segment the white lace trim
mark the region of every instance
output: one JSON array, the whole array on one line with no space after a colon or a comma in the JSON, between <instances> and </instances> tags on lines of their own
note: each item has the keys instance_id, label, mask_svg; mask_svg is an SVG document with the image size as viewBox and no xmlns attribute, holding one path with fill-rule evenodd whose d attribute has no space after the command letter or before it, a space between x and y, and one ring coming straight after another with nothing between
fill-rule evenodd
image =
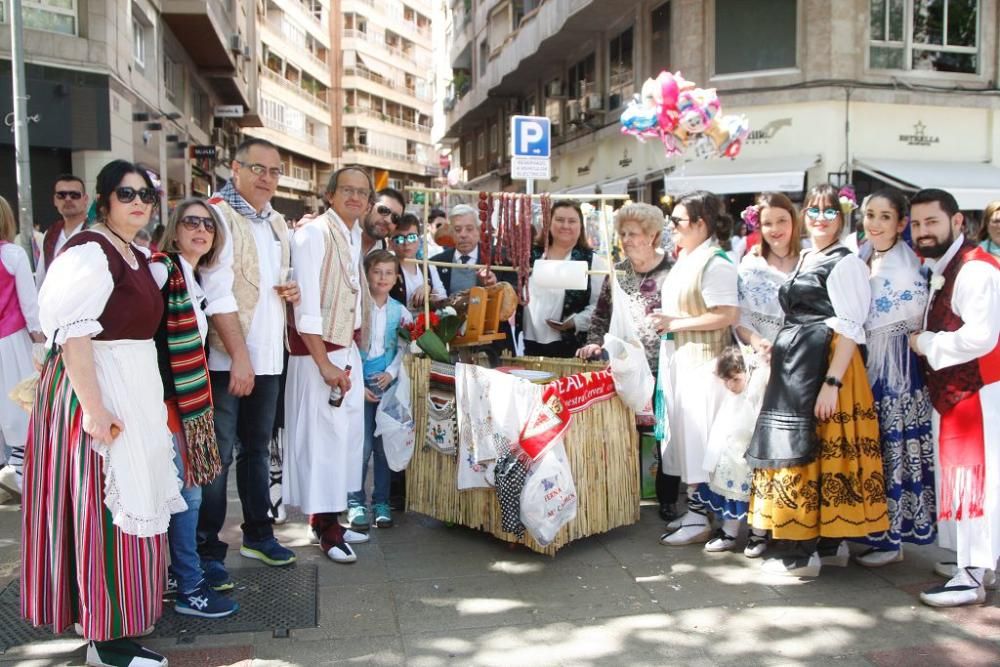
<instances>
[{"instance_id":1,"label":"white lace trim","mask_svg":"<svg viewBox=\"0 0 1000 667\"><path fill-rule=\"evenodd\" d=\"M81 337L90 337L98 334L102 332L103 328L99 322L95 319L81 319L60 326L46 343L49 348L54 343L60 345L66 344L67 339Z\"/></svg>"},{"instance_id":2,"label":"white lace trim","mask_svg":"<svg viewBox=\"0 0 1000 667\"><path fill-rule=\"evenodd\" d=\"M839 317L830 317L825 320L825 324L838 334L849 338L859 345L865 344L866 340L866 336L865 331L861 323L852 321Z\"/></svg>"},{"instance_id":3,"label":"white lace trim","mask_svg":"<svg viewBox=\"0 0 1000 667\"><path fill-rule=\"evenodd\" d=\"M166 533L169 526L171 515L189 509L179 492L164 501L153 516L140 516L128 510L122 500L122 495L117 483L116 475L109 454L109 446L94 442L93 447L103 458L105 469L105 497L104 504L111 513L113 522L123 533L140 537L150 537Z\"/></svg>"}]
</instances>

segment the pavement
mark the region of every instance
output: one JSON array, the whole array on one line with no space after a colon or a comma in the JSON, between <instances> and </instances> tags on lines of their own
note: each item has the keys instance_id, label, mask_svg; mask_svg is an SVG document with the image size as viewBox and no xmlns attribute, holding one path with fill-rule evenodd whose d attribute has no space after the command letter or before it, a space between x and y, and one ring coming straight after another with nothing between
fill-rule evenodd
<instances>
[{"instance_id":1,"label":"pavement","mask_svg":"<svg viewBox=\"0 0 1000 667\"><path fill-rule=\"evenodd\" d=\"M319 566L319 627L293 630L283 639L270 631L201 636L192 640L154 639L146 643L169 656L172 667L315 665L402 665L436 667L441 665L534 666L757 665L879 666L960 665L964 667L1000 664L1000 594L991 591L984 606L947 610L930 609L919 602L918 592L938 580L931 568L948 553L934 547L906 547L904 561L871 571L855 564L825 570L817 580L801 580L768 575L740 553L706 554L700 546L664 547L656 542L663 524L649 505L638 524L572 543L553 557L538 555L469 529L449 526L415 513L396 514L396 527L372 531L372 541L356 548L360 560L352 565L336 565L308 542L303 516L275 528L280 541L294 548L301 563ZM83 640L64 638L11 648L0 656L0 666L83 665ZM20 507L0 497L0 589L19 576ZM232 492L225 541L238 546L239 504ZM231 567L265 566L240 557L234 548L227 561Z\"/></svg>"}]
</instances>

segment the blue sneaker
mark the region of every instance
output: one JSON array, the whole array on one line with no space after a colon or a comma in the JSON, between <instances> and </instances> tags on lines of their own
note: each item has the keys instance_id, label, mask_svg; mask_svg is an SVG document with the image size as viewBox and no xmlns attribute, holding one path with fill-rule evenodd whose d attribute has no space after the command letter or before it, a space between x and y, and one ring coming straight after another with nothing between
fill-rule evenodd
<instances>
[{"instance_id":1,"label":"blue sneaker","mask_svg":"<svg viewBox=\"0 0 1000 667\"><path fill-rule=\"evenodd\" d=\"M295 562L296 558L294 552L280 545L274 536L264 540L256 541L244 540L240 550L241 555L248 558L259 560L270 566L286 566Z\"/></svg>"},{"instance_id":2,"label":"blue sneaker","mask_svg":"<svg viewBox=\"0 0 1000 667\"><path fill-rule=\"evenodd\" d=\"M235 587L234 583L224 565L222 561L211 559L203 559L201 563L205 583L214 591L218 592L231 590Z\"/></svg>"},{"instance_id":3,"label":"blue sneaker","mask_svg":"<svg viewBox=\"0 0 1000 667\"><path fill-rule=\"evenodd\" d=\"M235 601L212 590L203 579L193 591L187 592L178 592L174 610L179 614L207 618L225 618L239 611L239 604Z\"/></svg>"}]
</instances>

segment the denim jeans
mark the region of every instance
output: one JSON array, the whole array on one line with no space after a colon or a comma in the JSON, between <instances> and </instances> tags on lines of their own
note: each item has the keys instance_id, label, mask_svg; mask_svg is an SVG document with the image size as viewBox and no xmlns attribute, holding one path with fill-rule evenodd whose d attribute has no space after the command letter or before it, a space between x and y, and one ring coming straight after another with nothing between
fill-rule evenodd
<instances>
[{"instance_id":1,"label":"denim jeans","mask_svg":"<svg viewBox=\"0 0 1000 667\"><path fill-rule=\"evenodd\" d=\"M386 459L381 436L375 437L375 414L379 404L365 401L365 416L364 447L362 463L362 488L348 494L348 506L366 505L365 480L367 476L368 463L374 454L372 503L388 504L391 478L391 472Z\"/></svg>"},{"instance_id":2,"label":"denim jeans","mask_svg":"<svg viewBox=\"0 0 1000 667\"><path fill-rule=\"evenodd\" d=\"M193 591L203 578L203 574L197 549L197 531L199 512L202 499L202 490L200 486L182 486L181 495L187 505L187 510L171 515L168 531L168 543L170 554L171 568L178 583L178 590L184 592ZM180 483L184 485L184 467L180 452L182 434L174 433L173 437L174 441L174 462L177 468Z\"/></svg>"},{"instance_id":3,"label":"denim jeans","mask_svg":"<svg viewBox=\"0 0 1000 667\"><path fill-rule=\"evenodd\" d=\"M243 516L242 529L245 541L255 542L273 538L273 532L269 513L269 450L274 425L281 380L281 375L257 375L250 395L241 398L231 395L228 390L230 373L223 371L210 371L215 411L215 427L222 467L221 475L202 488L202 502L198 526L198 550L202 559L224 561L228 545L217 537L226 519L228 473L235 449L237 485Z\"/></svg>"}]
</instances>

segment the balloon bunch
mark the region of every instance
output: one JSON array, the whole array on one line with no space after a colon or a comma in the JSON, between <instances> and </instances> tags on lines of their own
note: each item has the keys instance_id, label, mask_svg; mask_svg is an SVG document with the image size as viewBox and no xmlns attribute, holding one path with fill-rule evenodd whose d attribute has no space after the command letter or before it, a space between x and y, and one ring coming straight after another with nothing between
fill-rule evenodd
<instances>
[{"instance_id":1,"label":"balloon bunch","mask_svg":"<svg viewBox=\"0 0 1000 667\"><path fill-rule=\"evenodd\" d=\"M750 132L747 117L740 115L722 115L721 103L715 89L698 88L680 74L663 71L655 79L649 78L621 115L622 133L631 135L643 141L648 138L658 138L663 144L667 156L679 155L691 149L697 157L708 158L717 156L734 158L740 153L743 142Z\"/></svg>"}]
</instances>

